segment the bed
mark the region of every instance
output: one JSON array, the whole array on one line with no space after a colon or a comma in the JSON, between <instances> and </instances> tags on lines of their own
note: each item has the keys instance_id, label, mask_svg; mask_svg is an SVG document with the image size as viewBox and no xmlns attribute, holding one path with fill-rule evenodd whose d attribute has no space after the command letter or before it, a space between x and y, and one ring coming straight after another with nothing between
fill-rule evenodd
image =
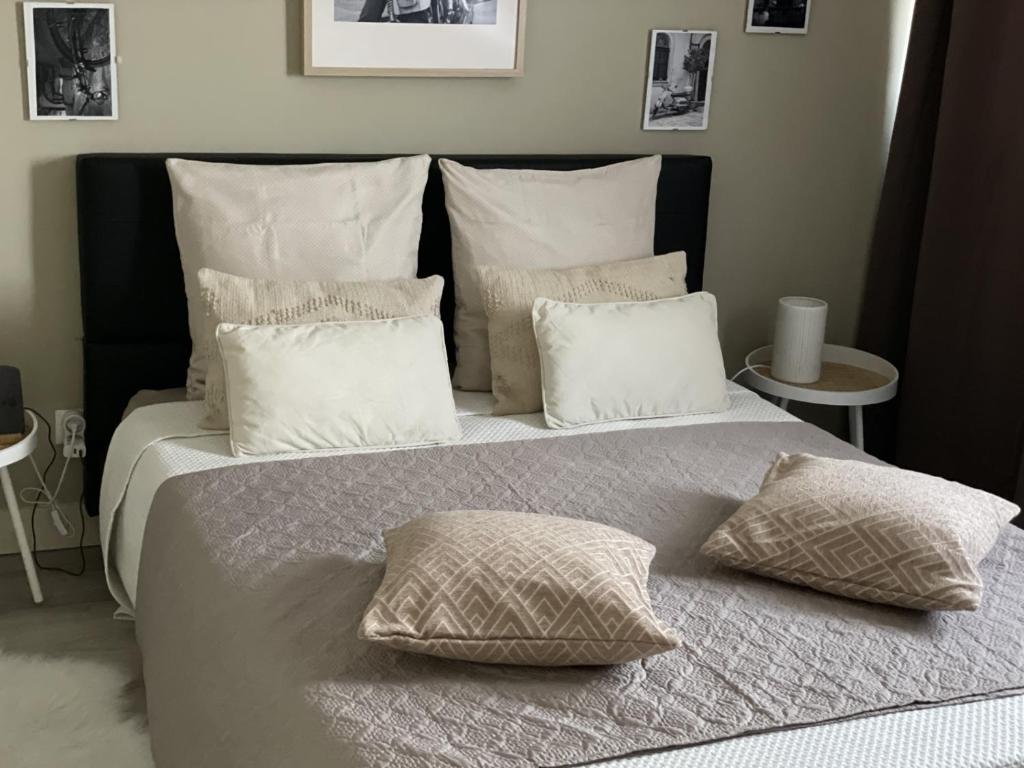
<instances>
[{"instance_id":1,"label":"bed","mask_svg":"<svg viewBox=\"0 0 1024 768\"><path fill-rule=\"evenodd\" d=\"M981 621L990 634L964 645L958 618L930 627L905 611L870 608L749 577L724 574L694 561L690 550L667 548L652 580L666 610L691 611L688 628L724 627L721 642L728 647L731 630L667 594L685 582L710 618L735 595L743 611L779 596L780 612L737 630L736 643L752 632L770 634L806 613L849 646L881 649L897 638L920 644L905 651L912 667L938 648L949 665L945 675L911 675L893 687L891 668L864 675L882 683L875 699L850 692L841 673L815 683L807 670L775 669L783 683L791 673L820 699L794 692L790 712L771 711L769 685L738 691L742 714L723 706L695 727L677 700L680 669L644 663L623 679L581 680L570 672L529 679L495 672L482 683L463 665L408 669L390 657L360 656L361 676L330 657L346 652L353 616L331 620L356 606L380 575L379 524L356 515L341 526L334 515L340 498L388 501L396 522L423 504L404 495L403 477L431 475L427 467L489 467L459 472L429 492L439 499L537 506L551 487L564 491L558 512L572 515L594 501L589 487L608 482L591 469L602 463L659 525L679 493L693 499L695 530L705 531L755 488L773 449L812 448L821 455L860 456L856 451L738 387L730 387L732 407L720 415L617 424L551 433L538 416L493 417L488 394L459 393L456 401L464 440L453 446L371 454L232 458L225 434L198 429L199 404L175 401L143 406L120 418L130 398L140 390L178 387L183 381L189 344L163 155L80 157L78 169L89 449L86 481L92 510L99 511L109 583L124 616L137 615L158 766L283 764L300 749L306 765L566 765L608 759L615 768L849 765L1007 766L1023 764L1024 649L1009 573L1022 548L1014 535L995 560L996 593ZM706 157L667 157L659 188L656 251L687 250L690 291L701 288L711 165ZM451 276L443 194L435 172L427 188L420 274ZM483 167L582 168L620 158L462 158ZM733 686L766 660L753 658L711 681L694 672L693 687ZM562 468L540 488L503 469L519 463ZM348 157L215 156L228 161L278 163L353 160ZM760 653L800 655L800 640L776 637ZM506 731L507 749L488 752L479 739ZM551 709L560 692L579 705L571 713ZM283 594L278 586L300 572L302 587ZM525 684L542 683L554 696L521 693ZM597 720L579 713L622 700ZM691 652L715 653L714 637L704 637ZM659 715L645 686L655 690L667 704ZM686 456L686 467L656 465ZM1002 643L984 659L985 640ZM640 457L634 471L614 475ZM443 310L450 328L450 294Z\"/></svg>"}]
</instances>

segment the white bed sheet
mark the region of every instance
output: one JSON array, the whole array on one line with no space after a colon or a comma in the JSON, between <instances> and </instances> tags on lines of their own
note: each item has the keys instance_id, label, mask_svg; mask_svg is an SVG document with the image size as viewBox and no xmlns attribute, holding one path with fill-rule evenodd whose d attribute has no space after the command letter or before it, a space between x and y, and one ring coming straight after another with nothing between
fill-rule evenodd
<instances>
[{"instance_id":1,"label":"white bed sheet","mask_svg":"<svg viewBox=\"0 0 1024 768\"><path fill-rule=\"evenodd\" d=\"M900 713L734 739L716 743L613 760L600 765L610 768L925 768L1024 768L1024 695L1001 699ZM101 535L109 586L122 607L118 615L130 618L135 597L144 530L152 500L159 486L170 477L236 464L302 458L309 454L235 458L231 455L226 434L198 429L202 403L186 402L147 406L134 411L120 426L112 442L105 469L100 508ZM504 417L490 416L493 400L489 393L455 393L464 444L550 438L579 433L722 422L783 422L797 419L749 391L731 383L732 408L723 413L680 418L604 424L569 430L547 430L541 414ZM324 455L356 452L335 450Z\"/></svg>"}]
</instances>

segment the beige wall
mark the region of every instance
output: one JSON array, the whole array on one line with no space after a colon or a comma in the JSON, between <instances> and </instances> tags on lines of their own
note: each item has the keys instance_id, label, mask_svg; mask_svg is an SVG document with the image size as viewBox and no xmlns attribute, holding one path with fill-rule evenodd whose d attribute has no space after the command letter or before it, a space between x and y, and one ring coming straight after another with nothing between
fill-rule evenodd
<instances>
[{"instance_id":1,"label":"beige wall","mask_svg":"<svg viewBox=\"0 0 1024 768\"><path fill-rule=\"evenodd\" d=\"M182 151L578 153L695 153L712 155L715 164L706 286L719 296L722 332L730 370L751 347L770 341L775 299L783 294L811 294L831 302L830 341L849 342L855 328L869 237L882 176L894 57L910 0L868 0L854 4L817 0L808 37L753 36L743 33L744 0L530 0L525 78L501 80L303 78L300 69L300 0L124 0L117 4L121 119L115 123L31 123L25 119L20 3L8 2L0 23L0 178L0 361L22 367L27 402L44 412L81 403L81 356L73 158L77 153L103 151ZM644 132L640 129L649 29L681 27L717 29L720 33L709 131L692 133Z\"/></svg>"}]
</instances>

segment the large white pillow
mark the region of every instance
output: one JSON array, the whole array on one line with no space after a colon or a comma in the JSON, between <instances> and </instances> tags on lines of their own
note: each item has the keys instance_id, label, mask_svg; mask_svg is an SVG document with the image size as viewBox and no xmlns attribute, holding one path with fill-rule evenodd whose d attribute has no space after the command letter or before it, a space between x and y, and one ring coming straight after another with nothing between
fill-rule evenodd
<instances>
[{"instance_id":1,"label":"large white pillow","mask_svg":"<svg viewBox=\"0 0 1024 768\"><path fill-rule=\"evenodd\" d=\"M653 255L657 187L661 166L660 155L598 168L571 172L497 169L479 170L443 158L440 162L452 235L456 306L455 327L457 366L453 382L461 389L487 391L491 386L487 323L476 270L484 264L515 268L560 268L632 260Z\"/></svg>"},{"instance_id":2,"label":"large white pillow","mask_svg":"<svg viewBox=\"0 0 1024 768\"><path fill-rule=\"evenodd\" d=\"M565 303L541 298L534 301L533 320L541 366L545 421L554 429L611 421L683 415L722 411L729 407L724 364L717 332L717 308L714 296L703 292L681 297L645 302L590 304Z\"/></svg>"},{"instance_id":3,"label":"large white pillow","mask_svg":"<svg viewBox=\"0 0 1024 768\"><path fill-rule=\"evenodd\" d=\"M370 448L419 445L453 441L461 437L450 383L442 322L433 316L381 320L269 326L220 324L216 333L225 371L231 446L235 456L347 448Z\"/></svg>"},{"instance_id":4,"label":"large white pillow","mask_svg":"<svg viewBox=\"0 0 1024 768\"><path fill-rule=\"evenodd\" d=\"M193 348L186 385L191 399L203 398L207 363L200 342L205 330L197 273L203 267L245 277L299 281L326 280L380 280L416 277L422 216L422 200L430 159L427 155L375 162L304 165L262 166L169 159L166 163L172 190L176 234L181 256Z\"/></svg>"}]
</instances>

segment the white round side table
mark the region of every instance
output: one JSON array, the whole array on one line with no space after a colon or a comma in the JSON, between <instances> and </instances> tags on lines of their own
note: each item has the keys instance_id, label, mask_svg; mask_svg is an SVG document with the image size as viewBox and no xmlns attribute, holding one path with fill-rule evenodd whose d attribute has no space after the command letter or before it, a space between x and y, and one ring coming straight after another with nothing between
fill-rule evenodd
<instances>
[{"instance_id":1,"label":"white round side table","mask_svg":"<svg viewBox=\"0 0 1024 768\"><path fill-rule=\"evenodd\" d=\"M735 380L751 389L779 399L779 406L786 409L790 400L806 403L848 407L851 441L859 449L864 449L863 407L888 401L896 395L899 375L896 368L881 357L850 347L826 344L823 348L821 379L809 384L790 383L771 378L772 345L768 345L755 350L748 355L745 362L747 366Z\"/></svg>"},{"instance_id":2,"label":"white round side table","mask_svg":"<svg viewBox=\"0 0 1024 768\"><path fill-rule=\"evenodd\" d=\"M32 554L29 546L21 517L19 504L8 469L12 465L29 457L35 451L38 441L38 422L32 411L25 411L27 434L21 441L0 449L0 482L26 572L33 600L37 604L42 602L43 598Z\"/></svg>"}]
</instances>

